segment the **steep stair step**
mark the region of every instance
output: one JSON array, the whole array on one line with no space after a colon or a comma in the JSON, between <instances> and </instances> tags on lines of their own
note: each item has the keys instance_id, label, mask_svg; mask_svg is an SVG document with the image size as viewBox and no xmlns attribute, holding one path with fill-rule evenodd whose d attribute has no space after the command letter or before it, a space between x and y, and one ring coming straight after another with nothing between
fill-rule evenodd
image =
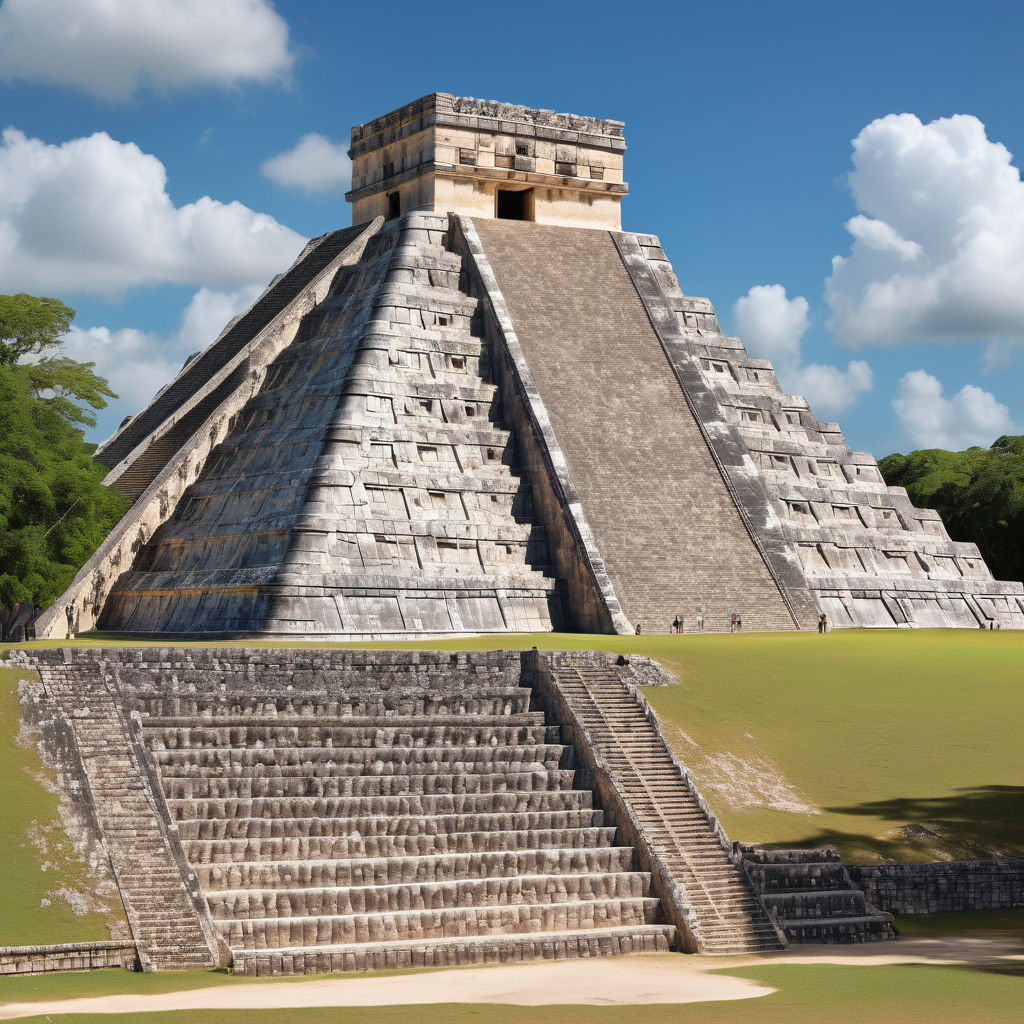
<instances>
[{"instance_id":1,"label":"steep stair step","mask_svg":"<svg viewBox=\"0 0 1024 1024\"><path fill-rule=\"evenodd\" d=\"M216 921L215 925L231 947L262 948L287 945L308 945L457 937L472 935L491 936L524 931L578 930L593 928L656 924L660 909L659 900L651 898L636 898L572 902L535 906L498 906L401 911L384 914L321 915Z\"/></svg>"},{"instance_id":2,"label":"steep stair step","mask_svg":"<svg viewBox=\"0 0 1024 1024\"><path fill-rule=\"evenodd\" d=\"M306 887L435 882L457 880L600 872L627 872L633 869L634 852L630 847L601 846L597 847L555 847L494 852L480 851L426 855L326 859L237 861L196 865L195 870L206 892L240 889L285 889Z\"/></svg>"},{"instance_id":3,"label":"steep stair step","mask_svg":"<svg viewBox=\"0 0 1024 1024\"><path fill-rule=\"evenodd\" d=\"M404 969L588 957L667 952L674 942L675 929L667 925L644 925L640 926L595 928L581 931L563 930L522 934L510 933L491 939L480 937L435 938L416 941L390 941L357 944L284 947L272 950L232 949L235 972L251 976Z\"/></svg>"},{"instance_id":4,"label":"steep stair step","mask_svg":"<svg viewBox=\"0 0 1024 1024\"><path fill-rule=\"evenodd\" d=\"M510 854L522 850L614 848L616 829L612 827L580 827L513 831L461 832L390 836L358 836L344 835L320 837L299 836L259 839L191 839L182 843L187 857L197 870L210 867L313 860L328 861L355 859L371 861L410 857L450 857L468 854L479 857L492 853Z\"/></svg>"},{"instance_id":5,"label":"steep stair step","mask_svg":"<svg viewBox=\"0 0 1024 1024\"><path fill-rule=\"evenodd\" d=\"M596 827L604 823L602 810L588 808L579 810L529 811L453 814L391 814L369 817L327 818L319 817L282 819L276 818L205 819L195 818L178 822L178 832L182 839L255 839L304 836L315 837L431 837L442 834L493 832L500 834L509 832L559 828Z\"/></svg>"}]
</instances>

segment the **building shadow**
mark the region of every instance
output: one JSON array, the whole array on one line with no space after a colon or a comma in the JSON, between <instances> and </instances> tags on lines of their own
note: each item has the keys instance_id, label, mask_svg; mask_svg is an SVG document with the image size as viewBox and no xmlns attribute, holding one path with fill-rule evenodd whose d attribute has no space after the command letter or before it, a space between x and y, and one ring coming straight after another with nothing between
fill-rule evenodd
<instances>
[{"instance_id":1,"label":"building shadow","mask_svg":"<svg viewBox=\"0 0 1024 1024\"><path fill-rule=\"evenodd\" d=\"M898 861L916 848L956 859L986 859L1024 856L1024 786L990 785L962 788L942 797L903 797L844 806L824 807L828 813L876 818L892 824L892 838L877 838L856 832L833 829L821 829L790 845L814 847L826 845L871 850L884 859Z\"/></svg>"}]
</instances>

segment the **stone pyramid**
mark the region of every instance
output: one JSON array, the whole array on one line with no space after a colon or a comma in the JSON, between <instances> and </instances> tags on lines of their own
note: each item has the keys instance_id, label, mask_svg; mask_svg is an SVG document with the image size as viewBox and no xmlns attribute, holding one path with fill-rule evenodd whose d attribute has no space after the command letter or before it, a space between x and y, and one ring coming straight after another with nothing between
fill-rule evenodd
<instances>
[{"instance_id":1,"label":"stone pyramid","mask_svg":"<svg viewBox=\"0 0 1024 1024\"><path fill-rule=\"evenodd\" d=\"M851 451L836 423L817 421L804 398L783 393L771 365L722 334L709 301L684 295L656 236L621 231L623 123L435 93L352 130L353 226L316 238L250 308L95 453L111 470L106 481L135 499L128 514L36 628L41 637L93 628L156 635L364 638L557 630L666 632L677 615L687 629L726 630L737 612L745 629L813 629L820 610L837 626L1024 626L1024 587L993 580L975 545L951 542L936 512L914 508L903 489L885 486L873 457Z\"/></svg>"}]
</instances>

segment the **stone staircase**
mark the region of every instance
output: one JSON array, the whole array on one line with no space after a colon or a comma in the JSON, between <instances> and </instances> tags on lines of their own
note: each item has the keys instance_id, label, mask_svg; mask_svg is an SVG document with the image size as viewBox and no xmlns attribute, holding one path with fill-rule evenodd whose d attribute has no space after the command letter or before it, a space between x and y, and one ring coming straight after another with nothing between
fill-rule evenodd
<instances>
[{"instance_id":1,"label":"stone staircase","mask_svg":"<svg viewBox=\"0 0 1024 1024\"><path fill-rule=\"evenodd\" d=\"M633 818L633 830L645 837L652 857L665 869L664 887L676 890L697 952L722 954L758 952L785 948L783 938L748 885L746 877L726 851L707 814L654 725L613 667L604 662L554 656L549 664L553 680L587 738L598 765L607 772L611 786L627 806Z\"/></svg>"},{"instance_id":2,"label":"stone staircase","mask_svg":"<svg viewBox=\"0 0 1024 1024\"><path fill-rule=\"evenodd\" d=\"M121 665L117 674L142 718L142 731L185 854L200 881L215 928L230 947L235 971L255 975L499 962L668 950L675 939L646 872L636 870L632 848L616 844L616 832L587 789L575 788L574 753L531 704L531 689L520 685L520 658L514 654L466 656L396 653L386 671L352 661L370 652L320 652L315 672L283 668L290 651L219 652L214 660L152 672L147 664Z\"/></svg>"},{"instance_id":3,"label":"stone staircase","mask_svg":"<svg viewBox=\"0 0 1024 1024\"><path fill-rule=\"evenodd\" d=\"M895 936L892 916L867 902L863 892L855 886L835 849L803 850L774 850L742 844L743 868L766 911L776 919L790 943L856 943L893 940Z\"/></svg>"},{"instance_id":4,"label":"stone staircase","mask_svg":"<svg viewBox=\"0 0 1024 1024\"><path fill-rule=\"evenodd\" d=\"M35 651L46 693L71 724L89 799L109 854L145 969L187 968L230 962L238 973L262 975L443 966L684 949L708 954L744 954L782 949L792 942L858 942L892 938L892 919L864 902L833 851L771 851L731 844L665 742L638 688L661 678L651 662L596 653L382 651L197 647Z\"/></svg>"},{"instance_id":5,"label":"stone staircase","mask_svg":"<svg viewBox=\"0 0 1024 1024\"><path fill-rule=\"evenodd\" d=\"M702 613L707 631L728 630L731 613L740 612L746 630L790 630L797 626L769 566L754 541L649 316L611 232L476 217L471 221L509 313L511 324L563 454L594 541L624 614L645 633L667 633L676 614L692 621Z\"/></svg>"},{"instance_id":6,"label":"stone staircase","mask_svg":"<svg viewBox=\"0 0 1024 1024\"><path fill-rule=\"evenodd\" d=\"M178 864L168 854L167 832L158 814L159 797L148 788L134 748L120 695L110 689L99 671L44 662L39 668L48 696L57 702L70 722L91 793L93 811L101 831L144 970L195 969L213 966L216 961Z\"/></svg>"}]
</instances>

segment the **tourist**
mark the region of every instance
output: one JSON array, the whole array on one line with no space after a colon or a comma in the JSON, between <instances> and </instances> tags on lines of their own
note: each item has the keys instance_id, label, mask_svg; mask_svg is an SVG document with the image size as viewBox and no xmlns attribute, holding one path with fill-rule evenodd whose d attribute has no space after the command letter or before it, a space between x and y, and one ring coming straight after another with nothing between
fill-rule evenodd
<instances>
[{"instance_id":1,"label":"tourist","mask_svg":"<svg viewBox=\"0 0 1024 1024\"><path fill-rule=\"evenodd\" d=\"M737 632L742 631L742 619L740 614L736 614L736 620L735 627Z\"/></svg>"},{"instance_id":2,"label":"tourist","mask_svg":"<svg viewBox=\"0 0 1024 1024\"><path fill-rule=\"evenodd\" d=\"M678 613L672 623L672 632L677 634L681 632L680 627L681 625Z\"/></svg>"},{"instance_id":3,"label":"tourist","mask_svg":"<svg viewBox=\"0 0 1024 1024\"><path fill-rule=\"evenodd\" d=\"M702 613L698 613L696 620L697 632L703 632L704 624L704 618Z\"/></svg>"},{"instance_id":4,"label":"tourist","mask_svg":"<svg viewBox=\"0 0 1024 1024\"><path fill-rule=\"evenodd\" d=\"M635 633L636 635L640 635L642 633L641 624L639 621L636 624L635 629Z\"/></svg>"},{"instance_id":5,"label":"tourist","mask_svg":"<svg viewBox=\"0 0 1024 1024\"><path fill-rule=\"evenodd\" d=\"M817 625L819 634L822 634L824 631L824 621L825 617L824 613L819 613Z\"/></svg>"},{"instance_id":6,"label":"tourist","mask_svg":"<svg viewBox=\"0 0 1024 1024\"><path fill-rule=\"evenodd\" d=\"M737 619L737 615L734 611L731 616L730 631L732 633L736 632Z\"/></svg>"},{"instance_id":7,"label":"tourist","mask_svg":"<svg viewBox=\"0 0 1024 1024\"><path fill-rule=\"evenodd\" d=\"M829 626L827 616L827 614L823 612L821 616L822 622L822 632L826 634L829 630Z\"/></svg>"}]
</instances>

